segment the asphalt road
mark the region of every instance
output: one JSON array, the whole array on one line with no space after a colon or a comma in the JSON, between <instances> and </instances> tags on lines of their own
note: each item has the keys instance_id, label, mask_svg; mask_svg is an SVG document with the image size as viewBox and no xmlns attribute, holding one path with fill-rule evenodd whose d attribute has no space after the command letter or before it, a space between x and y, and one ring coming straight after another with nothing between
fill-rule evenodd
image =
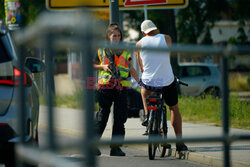
<instances>
[{"instance_id":1,"label":"asphalt road","mask_svg":"<svg viewBox=\"0 0 250 167\"><path fill-rule=\"evenodd\" d=\"M186 157L185 155L185 160L197 162L213 166L223 166L224 160L224 152L223 143L219 142L220 143L208 142L206 143L200 142L190 143L186 143L190 151ZM68 134L72 136L80 136L84 135L85 128L83 127L84 115L82 110L71 109L67 108L54 108L53 112L55 115L54 126L56 131L64 134ZM184 138L220 136L223 134L223 129L220 127L197 124L185 123L184 121L183 126L183 136ZM250 147L249 140L241 141L233 142L230 148L231 159L232 161L232 166L243 167L249 167L250 161L249 157L250 153ZM125 125L126 131L125 139L147 139L147 137L142 135L145 131L145 127L141 126L141 123L138 118L132 118L128 119ZM41 106L40 112L39 127L42 128L46 128L48 124L47 119L47 111L45 106ZM111 116L106 128L102 137L102 139L109 140L111 136L112 130L112 121ZM230 128L230 135L249 135L250 131L246 130ZM147 152L147 147L145 143L141 145L129 145L129 149L130 148L142 151ZM168 122L169 126L168 138L175 138L173 127ZM173 150L172 157L179 156L175 152L175 144L172 143Z\"/></svg>"},{"instance_id":2,"label":"asphalt road","mask_svg":"<svg viewBox=\"0 0 250 167\"><path fill-rule=\"evenodd\" d=\"M110 147L106 146L100 148L102 155L98 157L96 162L97 166L108 167L126 167L130 166L143 167L153 167L151 166L158 167L166 166L177 167L183 166L188 167L208 167L208 165L206 165L186 160L182 160L175 157L168 157L160 158L159 156L154 160L149 160L147 154L147 152L136 149L130 148L126 146L122 148L125 153L126 151L126 156L124 157L117 157L109 156ZM72 149L59 151L58 156L62 157L68 160L74 164L78 164L81 165L84 161L84 156L81 152L80 147ZM81 138L78 138L80 137L59 133L57 133L55 137L59 140L55 143L59 144L64 144L71 143ZM40 140L40 144L41 148L46 146L47 142L47 132L43 129L39 129Z\"/></svg>"}]
</instances>

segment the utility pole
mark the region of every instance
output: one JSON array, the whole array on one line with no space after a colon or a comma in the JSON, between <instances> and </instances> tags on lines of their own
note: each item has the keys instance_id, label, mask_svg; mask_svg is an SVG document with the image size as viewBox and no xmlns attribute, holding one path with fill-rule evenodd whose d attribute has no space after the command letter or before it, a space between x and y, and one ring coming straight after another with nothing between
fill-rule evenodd
<instances>
[{"instance_id":1,"label":"utility pole","mask_svg":"<svg viewBox=\"0 0 250 167\"><path fill-rule=\"evenodd\" d=\"M118 0L110 0L109 6L110 12L110 23L114 22L119 23L119 4Z\"/></svg>"}]
</instances>

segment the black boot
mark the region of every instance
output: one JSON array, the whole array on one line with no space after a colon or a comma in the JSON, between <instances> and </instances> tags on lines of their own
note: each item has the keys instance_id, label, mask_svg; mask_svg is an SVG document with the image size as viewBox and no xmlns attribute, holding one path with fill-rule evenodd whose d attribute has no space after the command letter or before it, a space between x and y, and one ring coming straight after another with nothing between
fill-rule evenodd
<instances>
[{"instance_id":1,"label":"black boot","mask_svg":"<svg viewBox=\"0 0 250 167\"><path fill-rule=\"evenodd\" d=\"M188 151L188 149L186 145L182 142L178 142L177 144L176 142L176 151Z\"/></svg>"},{"instance_id":2,"label":"black boot","mask_svg":"<svg viewBox=\"0 0 250 167\"><path fill-rule=\"evenodd\" d=\"M110 156L126 156L126 154L119 148L121 147L115 147L111 148L110 152Z\"/></svg>"}]
</instances>

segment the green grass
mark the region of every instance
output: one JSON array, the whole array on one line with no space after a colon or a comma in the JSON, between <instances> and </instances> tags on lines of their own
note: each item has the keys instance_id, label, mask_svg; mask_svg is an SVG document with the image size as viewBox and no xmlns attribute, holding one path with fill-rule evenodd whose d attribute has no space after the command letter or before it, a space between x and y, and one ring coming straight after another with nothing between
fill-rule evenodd
<instances>
[{"instance_id":1,"label":"green grass","mask_svg":"<svg viewBox=\"0 0 250 167\"><path fill-rule=\"evenodd\" d=\"M239 73L235 72L237 73L230 73L229 76L229 86L231 91L250 91L250 75L249 73L243 74L245 73Z\"/></svg>"},{"instance_id":2,"label":"green grass","mask_svg":"<svg viewBox=\"0 0 250 167\"><path fill-rule=\"evenodd\" d=\"M183 121L186 122L199 123L220 126L222 125L222 118L221 99L215 98L208 95L204 97L179 97L179 106ZM230 111L230 127L235 128L250 129L250 101L242 101L236 96L231 95L229 101L230 107L229 105ZM55 99L55 106L59 107L74 108L82 108L82 102L80 92L71 96L70 95L64 96L57 96L53 99ZM44 98L40 98L41 104L45 104ZM95 104L96 109L98 108L98 104ZM168 113L168 118L170 118L169 111Z\"/></svg>"},{"instance_id":3,"label":"green grass","mask_svg":"<svg viewBox=\"0 0 250 167\"><path fill-rule=\"evenodd\" d=\"M73 95L56 96L52 99L54 99L54 106L58 107L67 108L78 108L78 109L82 107L82 105L81 100L82 102L81 94L79 93L77 93ZM40 104L46 105L45 96L41 96L40 99Z\"/></svg>"},{"instance_id":4,"label":"green grass","mask_svg":"<svg viewBox=\"0 0 250 167\"><path fill-rule=\"evenodd\" d=\"M180 97L179 100L179 106L183 121L195 123L203 123L217 126L221 126L222 124L222 115L221 100L208 95L204 98L202 97ZM236 96L230 96L229 104L230 120L230 127L236 128L249 129L250 129L250 102L248 101L242 101Z\"/></svg>"},{"instance_id":5,"label":"green grass","mask_svg":"<svg viewBox=\"0 0 250 167\"><path fill-rule=\"evenodd\" d=\"M80 109L84 108L83 105L82 91L80 91L78 92L73 95L54 96L54 106L58 107L67 108L73 108ZM41 105L46 105L45 96L40 96L39 100ZM96 111L98 108L98 104L95 104Z\"/></svg>"}]
</instances>

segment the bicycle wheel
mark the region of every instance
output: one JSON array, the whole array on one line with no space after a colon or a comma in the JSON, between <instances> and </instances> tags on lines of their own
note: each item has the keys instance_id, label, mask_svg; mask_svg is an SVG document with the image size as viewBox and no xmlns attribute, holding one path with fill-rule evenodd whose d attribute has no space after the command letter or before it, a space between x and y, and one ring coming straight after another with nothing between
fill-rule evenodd
<instances>
[{"instance_id":1,"label":"bicycle wheel","mask_svg":"<svg viewBox=\"0 0 250 167\"><path fill-rule=\"evenodd\" d=\"M159 135L159 118L158 118L156 113L157 113L156 111L152 111L150 115L151 115L149 120L148 129L148 133L149 139L151 139ZM156 153L156 151L159 145L158 143L149 143L148 146L148 155L150 160L154 160Z\"/></svg>"},{"instance_id":2,"label":"bicycle wheel","mask_svg":"<svg viewBox=\"0 0 250 167\"><path fill-rule=\"evenodd\" d=\"M167 122L166 108L164 105L162 112L162 118L161 131L161 135L163 139L167 139L167 131L168 133ZM171 149L171 145L167 143L163 144L162 145L163 149L162 147L161 157L164 157L166 153L167 148L168 149Z\"/></svg>"}]
</instances>

